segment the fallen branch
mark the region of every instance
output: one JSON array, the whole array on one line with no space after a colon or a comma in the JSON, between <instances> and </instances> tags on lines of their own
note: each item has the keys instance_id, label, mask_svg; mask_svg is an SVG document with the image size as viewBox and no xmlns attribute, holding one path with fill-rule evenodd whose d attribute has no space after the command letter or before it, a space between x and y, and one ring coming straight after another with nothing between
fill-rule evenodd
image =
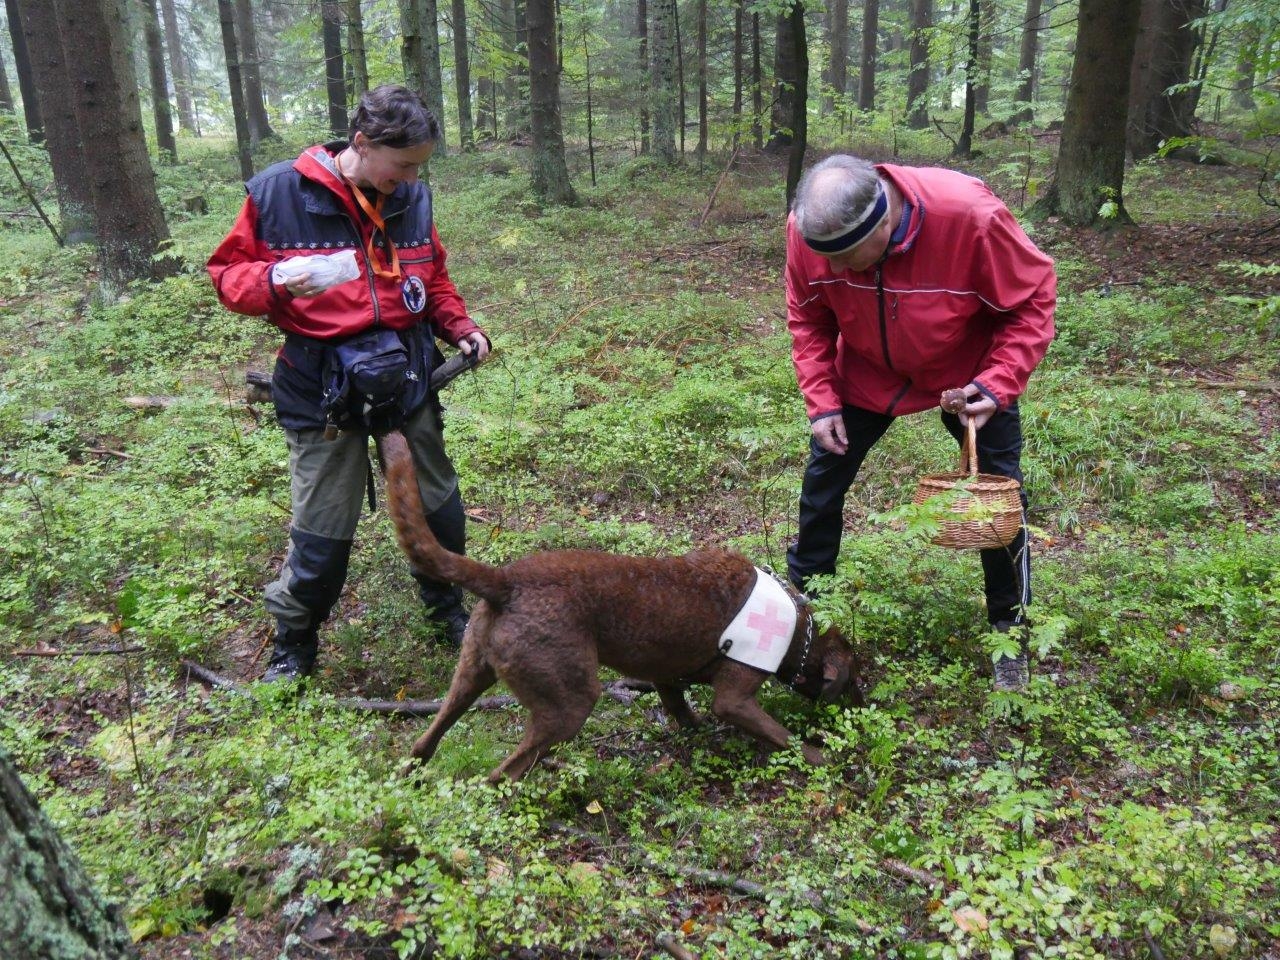
<instances>
[{"instance_id":1,"label":"fallen branch","mask_svg":"<svg viewBox=\"0 0 1280 960\"><path fill-rule=\"evenodd\" d=\"M1205 389L1254 392L1280 392L1280 381L1253 381L1247 380L1217 381L1194 377L1181 377L1171 376L1167 378L1131 377L1120 374L1113 374L1098 377L1103 382L1146 387L1156 387L1168 382L1175 383L1180 387L1187 386Z\"/></svg>"},{"instance_id":2,"label":"fallen branch","mask_svg":"<svg viewBox=\"0 0 1280 960\"><path fill-rule=\"evenodd\" d=\"M662 932L655 937L655 943L661 950L677 960L697 960L696 955L690 951L676 940L675 935L668 932Z\"/></svg>"},{"instance_id":3,"label":"fallen branch","mask_svg":"<svg viewBox=\"0 0 1280 960\"><path fill-rule=\"evenodd\" d=\"M430 716L438 713L443 706L444 700L389 700L358 698L340 698L333 702L338 707L382 714L417 716ZM190 660L181 660L180 665L185 678L194 678L210 688L243 692L246 686L239 681L226 677ZM639 693L653 691L653 685L639 680L624 678L605 685L602 693L629 706ZM481 710L501 709L519 705L517 698L507 695L479 698L470 709Z\"/></svg>"},{"instance_id":4,"label":"fallen branch","mask_svg":"<svg viewBox=\"0 0 1280 960\"><path fill-rule=\"evenodd\" d=\"M898 876L931 889L945 886L944 881L935 875L921 869L913 867L900 860L887 858L881 861L881 867L887 872Z\"/></svg>"},{"instance_id":5,"label":"fallen branch","mask_svg":"<svg viewBox=\"0 0 1280 960\"><path fill-rule=\"evenodd\" d=\"M120 655L143 652L145 648L141 646L131 646L127 647L89 647L66 650L52 649L45 650L39 649L15 651L14 655L22 657L46 657L50 658L109 655Z\"/></svg>"},{"instance_id":6,"label":"fallen branch","mask_svg":"<svg viewBox=\"0 0 1280 960\"><path fill-rule=\"evenodd\" d=\"M720 188L735 162L740 151L740 145L734 148L725 167L717 181L711 193L707 203L698 221L698 228L703 227L710 213Z\"/></svg>"}]
</instances>

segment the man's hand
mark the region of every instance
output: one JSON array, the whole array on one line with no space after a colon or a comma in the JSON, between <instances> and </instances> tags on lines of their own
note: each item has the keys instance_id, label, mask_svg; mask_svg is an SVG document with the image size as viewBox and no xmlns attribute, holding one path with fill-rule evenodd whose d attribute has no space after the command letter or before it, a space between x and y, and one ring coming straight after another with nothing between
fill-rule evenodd
<instances>
[{"instance_id":1,"label":"man's hand","mask_svg":"<svg viewBox=\"0 0 1280 960\"><path fill-rule=\"evenodd\" d=\"M966 403L963 410L955 411L962 425L967 425L969 418L973 418L976 429L981 429L997 410L997 404L983 393L976 383L971 382L963 388Z\"/></svg>"},{"instance_id":2,"label":"man's hand","mask_svg":"<svg viewBox=\"0 0 1280 960\"><path fill-rule=\"evenodd\" d=\"M848 450L848 441L844 422L842 414L836 414L813 421L811 425L812 436L823 449L835 454L844 455Z\"/></svg>"},{"instance_id":3,"label":"man's hand","mask_svg":"<svg viewBox=\"0 0 1280 960\"><path fill-rule=\"evenodd\" d=\"M477 362L483 362L490 352L489 340L481 333L476 330L460 338L457 345L459 350L464 354L470 356L474 351L477 356Z\"/></svg>"}]
</instances>

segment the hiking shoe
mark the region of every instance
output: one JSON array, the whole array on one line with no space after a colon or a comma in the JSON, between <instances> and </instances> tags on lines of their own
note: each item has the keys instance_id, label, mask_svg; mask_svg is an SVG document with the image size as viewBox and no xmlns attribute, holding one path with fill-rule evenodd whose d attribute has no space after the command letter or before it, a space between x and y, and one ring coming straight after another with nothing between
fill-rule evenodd
<instances>
[{"instance_id":1,"label":"hiking shoe","mask_svg":"<svg viewBox=\"0 0 1280 960\"><path fill-rule=\"evenodd\" d=\"M318 646L315 631L281 630L277 635L274 642L273 654L261 681L265 683L288 682L295 682L311 675L317 658Z\"/></svg>"},{"instance_id":2,"label":"hiking shoe","mask_svg":"<svg viewBox=\"0 0 1280 960\"><path fill-rule=\"evenodd\" d=\"M995 660L993 668L994 678L993 688L997 693L1024 692L1029 684L1029 661L1027 649L1027 629L1025 624L1018 624L1011 621L1001 620L992 625L992 632L1002 633L1019 632L1020 652L1014 657L1002 655Z\"/></svg>"}]
</instances>

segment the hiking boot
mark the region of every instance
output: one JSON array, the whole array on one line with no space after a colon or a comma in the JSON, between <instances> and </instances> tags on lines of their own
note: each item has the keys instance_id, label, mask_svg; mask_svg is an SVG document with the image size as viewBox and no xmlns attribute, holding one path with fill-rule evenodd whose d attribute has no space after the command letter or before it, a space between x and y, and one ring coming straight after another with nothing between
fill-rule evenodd
<instances>
[{"instance_id":1,"label":"hiking boot","mask_svg":"<svg viewBox=\"0 0 1280 960\"><path fill-rule=\"evenodd\" d=\"M295 682L311 675L313 671L318 651L317 634L315 630L290 630L280 629L277 634L274 643L273 654L261 681L265 683L286 682Z\"/></svg>"},{"instance_id":2,"label":"hiking boot","mask_svg":"<svg viewBox=\"0 0 1280 960\"><path fill-rule=\"evenodd\" d=\"M1025 691L1029 685L1029 661L1027 647L1027 630L1025 624L1019 624L1006 620L1001 620L992 625L992 632L1009 633L1017 630L1020 636L1019 653L1013 657L1002 655L995 660L993 668L994 678L993 688L996 692L1011 693L1019 693Z\"/></svg>"},{"instance_id":3,"label":"hiking boot","mask_svg":"<svg viewBox=\"0 0 1280 960\"><path fill-rule=\"evenodd\" d=\"M430 618L433 623L439 625L444 633L445 642L450 646L456 648L460 648L469 620L469 615L463 606L459 605L445 612L433 611Z\"/></svg>"}]
</instances>

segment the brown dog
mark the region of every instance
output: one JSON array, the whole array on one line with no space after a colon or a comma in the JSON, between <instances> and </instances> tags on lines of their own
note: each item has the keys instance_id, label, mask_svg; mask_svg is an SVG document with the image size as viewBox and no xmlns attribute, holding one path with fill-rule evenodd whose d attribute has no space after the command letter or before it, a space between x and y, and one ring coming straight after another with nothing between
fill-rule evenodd
<instances>
[{"instance_id":1,"label":"brown dog","mask_svg":"<svg viewBox=\"0 0 1280 960\"><path fill-rule=\"evenodd\" d=\"M542 551L498 568L444 550L426 524L410 453L402 435L392 432L380 439L389 508L400 543L418 573L462 586L482 598L473 613L443 707L411 752L418 763L429 760L446 732L485 690L501 679L531 714L521 743L489 777L518 779L553 746L575 736L602 692L597 670L603 664L627 676L652 681L667 712L682 727L698 723L679 685L682 681L709 683L715 690L711 711L773 749L785 747L791 734L759 705L754 696L768 673L720 655L717 643L755 585L755 568L744 556L717 550L698 550L680 557L650 558L585 551ZM797 616L795 635L778 671L795 690L813 699L833 700L850 689L861 706L853 655L843 636L833 628L817 635L806 607ZM822 763L821 751L807 743L802 749L809 762Z\"/></svg>"}]
</instances>

